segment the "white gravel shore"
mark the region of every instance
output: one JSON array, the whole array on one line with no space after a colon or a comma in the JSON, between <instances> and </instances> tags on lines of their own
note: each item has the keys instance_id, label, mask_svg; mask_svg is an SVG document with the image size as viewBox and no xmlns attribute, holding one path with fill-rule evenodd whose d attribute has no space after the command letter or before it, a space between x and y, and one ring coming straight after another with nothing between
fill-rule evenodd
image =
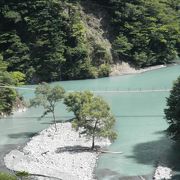
<instances>
[{"instance_id":1,"label":"white gravel shore","mask_svg":"<svg viewBox=\"0 0 180 180\"><path fill-rule=\"evenodd\" d=\"M56 133L53 125L48 128L44 130L38 135L33 137L22 150L23 151L15 150L12 151L4 157L5 164L9 169L17 171L25 171L31 174L39 174L65 180L94 180L94 170L99 153L90 151L85 149L83 151L81 147L91 147L91 141L84 137L79 137L79 133L73 130L70 123L60 123L56 125L58 130ZM103 140L105 139L96 141L96 145L98 145L102 147L110 144L109 140Z\"/></svg>"},{"instance_id":2,"label":"white gravel shore","mask_svg":"<svg viewBox=\"0 0 180 180\"><path fill-rule=\"evenodd\" d=\"M145 68L137 69L136 69L132 67L127 63L125 62L121 62L123 63L118 63L111 66L111 71L110 76L117 76L121 75L134 74L144 73L145 72L158 69L166 67L166 65L158 65Z\"/></svg>"}]
</instances>

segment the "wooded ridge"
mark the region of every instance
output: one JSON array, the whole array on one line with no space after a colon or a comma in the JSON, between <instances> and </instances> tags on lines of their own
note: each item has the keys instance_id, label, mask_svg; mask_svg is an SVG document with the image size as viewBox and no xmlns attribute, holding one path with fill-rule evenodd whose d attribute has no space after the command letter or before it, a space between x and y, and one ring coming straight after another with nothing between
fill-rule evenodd
<instances>
[{"instance_id":1,"label":"wooded ridge","mask_svg":"<svg viewBox=\"0 0 180 180\"><path fill-rule=\"evenodd\" d=\"M108 76L110 71L110 64L121 61L125 61L138 68L145 67L153 65L171 63L179 55L180 45L180 21L179 0L152 0L148 1L142 0L136 0L132 1L128 0L91 0L85 1L81 0L36 0L32 1L28 0L18 0L14 2L10 0L2 0L0 3L0 53L3 59L8 65L8 72L19 71L25 74L27 83L35 83L43 81L49 82L58 80L79 79L94 78ZM83 5L88 4L95 9L91 13L101 12L101 20L111 27L108 33L108 38L112 46L110 54L103 42L95 42L93 35L88 35L88 29L94 25L86 26L92 17L90 15L85 18L88 7L84 9ZM103 16L104 12L109 15Z\"/></svg>"}]
</instances>

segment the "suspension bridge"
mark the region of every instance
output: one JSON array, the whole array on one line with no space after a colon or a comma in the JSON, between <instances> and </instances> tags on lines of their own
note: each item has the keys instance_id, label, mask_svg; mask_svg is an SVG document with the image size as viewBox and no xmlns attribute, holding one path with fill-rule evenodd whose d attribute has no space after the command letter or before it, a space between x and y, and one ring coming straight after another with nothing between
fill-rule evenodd
<instances>
[{"instance_id":1,"label":"suspension bridge","mask_svg":"<svg viewBox=\"0 0 180 180\"><path fill-rule=\"evenodd\" d=\"M138 88L140 89L134 89L120 90L122 89L108 90L109 89L105 90L88 90L94 93L144 93L159 92L169 92L172 90L170 89L164 89L166 88L162 89L144 89ZM35 88L25 87L8 86L7 86L0 86L0 88L7 88L19 90L24 90L35 91ZM67 92L82 91L80 90L67 90Z\"/></svg>"}]
</instances>

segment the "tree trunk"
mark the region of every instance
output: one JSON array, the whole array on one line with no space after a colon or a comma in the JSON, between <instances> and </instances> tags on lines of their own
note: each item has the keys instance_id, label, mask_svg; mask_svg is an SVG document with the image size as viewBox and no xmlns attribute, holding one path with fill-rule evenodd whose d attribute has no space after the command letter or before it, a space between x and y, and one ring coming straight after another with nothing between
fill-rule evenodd
<instances>
[{"instance_id":1,"label":"tree trunk","mask_svg":"<svg viewBox=\"0 0 180 180\"><path fill-rule=\"evenodd\" d=\"M93 134L92 140L92 144L91 149L93 150L95 146L95 135Z\"/></svg>"},{"instance_id":2,"label":"tree trunk","mask_svg":"<svg viewBox=\"0 0 180 180\"><path fill-rule=\"evenodd\" d=\"M53 114L53 118L55 127L55 131L57 131L57 127L56 122L54 111L51 113Z\"/></svg>"},{"instance_id":3,"label":"tree trunk","mask_svg":"<svg viewBox=\"0 0 180 180\"><path fill-rule=\"evenodd\" d=\"M93 150L95 146L95 133L98 121L99 120L96 120L93 130L92 142L92 146L91 149Z\"/></svg>"}]
</instances>

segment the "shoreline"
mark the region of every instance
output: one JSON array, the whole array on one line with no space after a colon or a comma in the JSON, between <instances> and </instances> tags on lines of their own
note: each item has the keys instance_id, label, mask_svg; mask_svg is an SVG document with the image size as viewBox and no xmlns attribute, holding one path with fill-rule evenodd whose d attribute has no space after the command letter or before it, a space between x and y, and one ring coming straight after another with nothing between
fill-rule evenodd
<instances>
[{"instance_id":1,"label":"shoreline","mask_svg":"<svg viewBox=\"0 0 180 180\"><path fill-rule=\"evenodd\" d=\"M29 142L20 150L15 149L8 154L4 157L4 161L7 168L14 171L25 171L33 175L42 175L47 177L46 179L50 179L48 177L57 178L65 180L94 180L95 178L94 170L96 167L97 160L100 154L100 152L90 150L91 145L91 141L85 137L79 135L79 133L72 129L71 123L58 123L57 126L58 130L56 133L54 130L54 125L52 125L48 128L42 131L37 135L31 138ZM106 139L96 139L96 145L101 147L105 147L110 145L110 141ZM39 176L38 179L42 179Z\"/></svg>"},{"instance_id":2,"label":"shoreline","mask_svg":"<svg viewBox=\"0 0 180 180\"><path fill-rule=\"evenodd\" d=\"M164 68L169 66L167 65L159 65L151 66L146 68L136 69L132 67L127 63L126 62L122 62L122 63L113 64L111 67L111 74L110 72L109 77L118 76L128 75L135 74L139 74L150 71L159 69ZM173 65L175 64L170 64Z\"/></svg>"},{"instance_id":3,"label":"shoreline","mask_svg":"<svg viewBox=\"0 0 180 180\"><path fill-rule=\"evenodd\" d=\"M14 107L11 113L9 114L7 114L3 112L0 113L0 119L3 118L7 118L9 116L13 115L15 113L21 113L27 111L27 108L25 107L20 107L22 108L17 108L15 109Z\"/></svg>"}]
</instances>

